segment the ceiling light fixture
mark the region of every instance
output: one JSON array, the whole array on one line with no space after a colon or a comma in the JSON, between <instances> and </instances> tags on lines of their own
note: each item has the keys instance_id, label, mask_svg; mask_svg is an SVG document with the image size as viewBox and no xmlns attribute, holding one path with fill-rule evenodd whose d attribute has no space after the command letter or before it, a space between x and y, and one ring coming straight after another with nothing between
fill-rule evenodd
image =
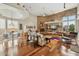
<instances>
[{"instance_id":1,"label":"ceiling light fixture","mask_svg":"<svg viewBox=\"0 0 79 59\"><path fill-rule=\"evenodd\" d=\"M66 7L66 3L64 3L64 10Z\"/></svg>"},{"instance_id":2,"label":"ceiling light fixture","mask_svg":"<svg viewBox=\"0 0 79 59\"><path fill-rule=\"evenodd\" d=\"M20 3L17 3L17 5L20 5Z\"/></svg>"},{"instance_id":3,"label":"ceiling light fixture","mask_svg":"<svg viewBox=\"0 0 79 59\"><path fill-rule=\"evenodd\" d=\"M45 14L42 15L45 16Z\"/></svg>"},{"instance_id":4,"label":"ceiling light fixture","mask_svg":"<svg viewBox=\"0 0 79 59\"><path fill-rule=\"evenodd\" d=\"M12 27L14 27L13 20L13 11L11 14L11 23L9 25Z\"/></svg>"},{"instance_id":5,"label":"ceiling light fixture","mask_svg":"<svg viewBox=\"0 0 79 59\"><path fill-rule=\"evenodd\" d=\"M46 11L45 13L46 9L45 8L41 9L43 10L43 16L47 16Z\"/></svg>"}]
</instances>

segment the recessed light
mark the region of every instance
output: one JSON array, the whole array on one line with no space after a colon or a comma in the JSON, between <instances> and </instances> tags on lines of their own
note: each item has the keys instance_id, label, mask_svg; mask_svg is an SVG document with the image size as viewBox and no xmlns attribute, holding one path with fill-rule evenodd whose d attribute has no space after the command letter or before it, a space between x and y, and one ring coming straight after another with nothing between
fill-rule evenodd
<instances>
[{"instance_id":1,"label":"recessed light","mask_svg":"<svg viewBox=\"0 0 79 59\"><path fill-rule=\"evenodd\" d=\"M45 16L45 14L42 15Z\"/></svg>"}]
</instances>

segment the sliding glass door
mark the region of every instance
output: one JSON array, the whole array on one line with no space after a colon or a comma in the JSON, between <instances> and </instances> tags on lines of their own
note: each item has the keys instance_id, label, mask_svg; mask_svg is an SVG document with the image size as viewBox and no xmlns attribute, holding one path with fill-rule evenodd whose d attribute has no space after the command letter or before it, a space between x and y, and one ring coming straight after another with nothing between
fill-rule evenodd
<instances>
[{"instance_id":1,"label":"sliding glass door","mask_svg":"<svg viewBox=\"0 0 79 59\"><path fill-rule=\"evenodd\" d=\"M12 35L11 37L10 32L13 31L17 31L19 26L18 25L18 21L7 19L7 20L3 18L0 18L0 55L5 55L7 52L9 55L10 55L12 51L13 50L8 48L11 48L16 45L16 43L17 39L15 38L14 37L12 41ZM7 34L8 34L8 38L4 35ZM8 53L7 51L7 49L9 49ZM12 45L12 42L13 42L14 45ZM6 49L6 50L5 51L5 49Z\"/></svg>"}]
</instances>

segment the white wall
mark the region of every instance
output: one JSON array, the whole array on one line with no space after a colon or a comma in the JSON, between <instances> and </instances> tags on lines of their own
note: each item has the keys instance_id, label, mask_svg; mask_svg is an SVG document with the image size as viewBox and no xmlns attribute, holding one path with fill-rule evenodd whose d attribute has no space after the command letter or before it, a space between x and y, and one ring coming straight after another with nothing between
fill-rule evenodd
<instances>
[{"instance_id":1,"label":"white wall","mask_svg":"<svg viewBox=\"0 0 79 59\"><path fill-rule=\"evenodd\" d=\"M19 23L23 24L23 30L26 31L29 29L26 29L26 25L29 26L35 26L37 30L37 17L35 16L30 15L29 17L24 20L20 20Z\"/></svg>"},{"instance_id":2,"label":"white wall","mask_svg":"<svg viewBox=\"0 0 79 59\"><path fill-rule=\"evenodd\" d=\"M29 29L26 29L26 25L29 26L35 26L37 30L37 17L35 16L30 15L29 17L24 20L23 19L21 20L15 20L19 22L19 24L23 24L23 30L26 31ZM0 29L0 32L3 32L3 30L1 31ZM7 18L2 18L5 19ZM0 18L1 18L1 17L0 16ZM19 30L19 27L18 28Z\"/></svg>"}]
</instances>

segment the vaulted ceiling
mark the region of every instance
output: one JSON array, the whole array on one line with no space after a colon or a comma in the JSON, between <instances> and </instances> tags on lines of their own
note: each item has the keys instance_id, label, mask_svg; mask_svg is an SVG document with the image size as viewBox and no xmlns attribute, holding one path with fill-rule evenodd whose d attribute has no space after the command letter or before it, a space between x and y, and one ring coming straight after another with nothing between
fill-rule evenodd
<instances>
[{"instance_id":1,"label":"vaulted ceiling","mask_svg":"<svg viewBox=\"0 0 79 59\"><path fill-rule=\"evenodd\" d=\"M37 4L31 3L27 3L29 4L21 4L25 6L25 8L27 8L30 13L36 16L40 16L45 15L43 14L50 15L58 12L62 12L61 11L73 8L77 6L77 4L73 3L65 3L65 9L64 7L64 3L35 3Z\"/></svg>"},{"instance_id":2,"label":"vaulted ceiling","mask_svg":"<svg viewBox=\"0 0 79 59\"><path fill-rule=\"evenodd\" d=\"M8 5L6 4L0 4L0 16L11 19L13 18L14 19L26 19L24 18L28 17L28 13L29 14L26 10L26 12L21 9L16 8Z\"/></svg>"},{"instance_id":3,"label":"vaulted ceiling","mask_svg":"<svg viewBox=\"0 0 79 59\"><path fill-rule=\"evenodd\" d=\"M64 3L4 3L4 5L3 4L0 4L0 14L3 14L4 15L7 16L7 17L10 16L10 13L13 12L14 15L13 16L14 18L18 18L19 19L20 18L21 19L21 18L29 17L29 15L33 15L33 16L44 16L45 15L47 16L48 15L54 14L68 9L75 8L77 6L77 3L65 3L65 6ZM3 5L4 7L2 7ZM64 8L64 7L66 7ZM10 11L12 11L10 12ZM5 5L5 6L4 5Z\"/></svg>"}]
</instances>

